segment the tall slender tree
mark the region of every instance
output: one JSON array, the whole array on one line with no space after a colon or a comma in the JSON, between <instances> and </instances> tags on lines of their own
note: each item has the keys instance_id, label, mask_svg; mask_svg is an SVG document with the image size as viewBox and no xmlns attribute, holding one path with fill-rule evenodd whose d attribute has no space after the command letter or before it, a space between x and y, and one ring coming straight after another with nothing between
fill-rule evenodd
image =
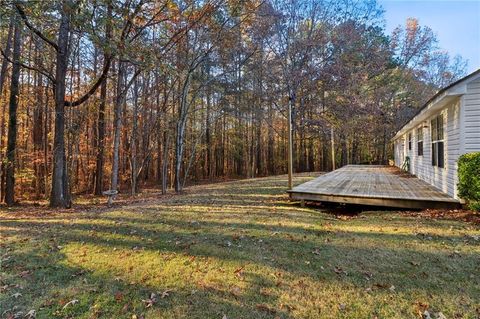
<instances>
[{"instance_id":1,"label":"tall slender tree","mask_svg":"<svg viewBox=\"0 0 480 319\"><path fill-rule=\"evenodd\" d=\"M12 56L13 64L12 69L10 87L9 110L8 133L8 138L6 156L6 176L5 203L11 207L15 202L15 154L17 142L17 112L19 96L19 82L21 65L20 65L22 28L17 13L12 13L16 16L14 21L13 51Z\"/></svg>"}]
</instances>

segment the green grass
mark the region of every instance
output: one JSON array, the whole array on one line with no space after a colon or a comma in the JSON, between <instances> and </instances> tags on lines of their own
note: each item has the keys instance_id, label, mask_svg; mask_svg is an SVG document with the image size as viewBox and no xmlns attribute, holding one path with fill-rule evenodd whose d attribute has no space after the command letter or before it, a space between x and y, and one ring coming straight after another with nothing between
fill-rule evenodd
<instances>
[{"instance_id":1,"label":"green grass","mask_svg":"<svg viewBox=\"0 0 480 319\"><path fill-rule=\"evenodd\" d=\"M36 214L21 214L5 211L0 214L0 249L1 263L0 286L0 316L6 317L35 310L37 318L347 318L417 318L426 310L434 317L440 311L448 318L478 318L480 314L480 232L479 226L459 221L429 219L396 212L366 212L354 218L341 219L315 208L303 208L288 201L284 193L285 176L191 187L183 196L170 196L113 209ZM298 183L308 180L308 175L296 178Z\"/></svg>"}]
</instances>

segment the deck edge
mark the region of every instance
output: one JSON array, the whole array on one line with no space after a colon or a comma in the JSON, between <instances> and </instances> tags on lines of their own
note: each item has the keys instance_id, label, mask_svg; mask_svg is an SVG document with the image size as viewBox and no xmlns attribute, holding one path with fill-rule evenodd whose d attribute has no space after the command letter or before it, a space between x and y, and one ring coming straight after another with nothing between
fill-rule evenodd
<instances>
[{"instance_id":1,"label":"deck edge","mask_svg":"<svg viewBox=\"0 0 480 319\"><path fill-rule=\"evenodd\" d=\"M457 209L461 207L461 203L457 201L421 200L417 199L393 198L379 198L344 195L334 195L316 194L300 192L292 192L290 189L288 192L291 199L296 200L301 200L323 202L330 202L361 205L376 206L413 209L424 209L428 208L439 209Z\"/></svg>"}]
</instances>

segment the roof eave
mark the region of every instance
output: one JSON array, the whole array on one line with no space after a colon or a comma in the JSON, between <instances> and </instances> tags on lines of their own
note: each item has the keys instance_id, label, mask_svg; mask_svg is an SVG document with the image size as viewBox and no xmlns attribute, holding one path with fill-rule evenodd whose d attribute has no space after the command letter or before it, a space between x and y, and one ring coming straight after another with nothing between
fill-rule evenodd
<instances>
[{"instance_id":1,"label":"roof eave","mask_svg":"<svg viewBox=\"0 0 480 319\"><path fill-rule=\"evenodd\" d=\"M418 111L408 122L406 122L390 141L394 141L403 135L407 131L419 124L419 118L424 118L426 114L431 115L430 110L440 103L448 98L457 97L466 93L468 83L477 79L480 78L480 69L479 69L440 90L428 101ZM446 104L442 103L440 108ZM416 121L418 122L415 124L411 124Z\"/></svg>"},{"instance_id":2,"label":"roof eave","mask_svg":"<svg viewBox=\"0 0 480 319\"><path fill-rule=\"evenodd\" d=\"M464 89L461 90L447 91L439 96L433 101L428 104L421 112L416 115L406 124L400 129L392 139L394 141L404 135L404 134L417 126L435 113L436 113L443 109L448 104L464 94Z\"/></svg>"}]
</instances>

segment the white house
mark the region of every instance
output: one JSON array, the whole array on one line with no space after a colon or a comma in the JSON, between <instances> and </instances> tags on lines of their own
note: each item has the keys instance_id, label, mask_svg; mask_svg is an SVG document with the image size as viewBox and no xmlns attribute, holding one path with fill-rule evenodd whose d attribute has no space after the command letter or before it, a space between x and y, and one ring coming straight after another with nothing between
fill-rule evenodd
<instances>
[{"instance_id":1,"label":"white house","mask_svg":"<svg viewBox=\"0 0 480 319\"><path fill-rule=\"evenodd\" d=\"M426 103L412 119L401 128L393 138L394 146L395 165L403 168L408 156L410 173L425 181L458 200L457 191L457 162L460 155L467 153L480 151L480 69L442 89Z\"/></svg>"}]
</instances>

